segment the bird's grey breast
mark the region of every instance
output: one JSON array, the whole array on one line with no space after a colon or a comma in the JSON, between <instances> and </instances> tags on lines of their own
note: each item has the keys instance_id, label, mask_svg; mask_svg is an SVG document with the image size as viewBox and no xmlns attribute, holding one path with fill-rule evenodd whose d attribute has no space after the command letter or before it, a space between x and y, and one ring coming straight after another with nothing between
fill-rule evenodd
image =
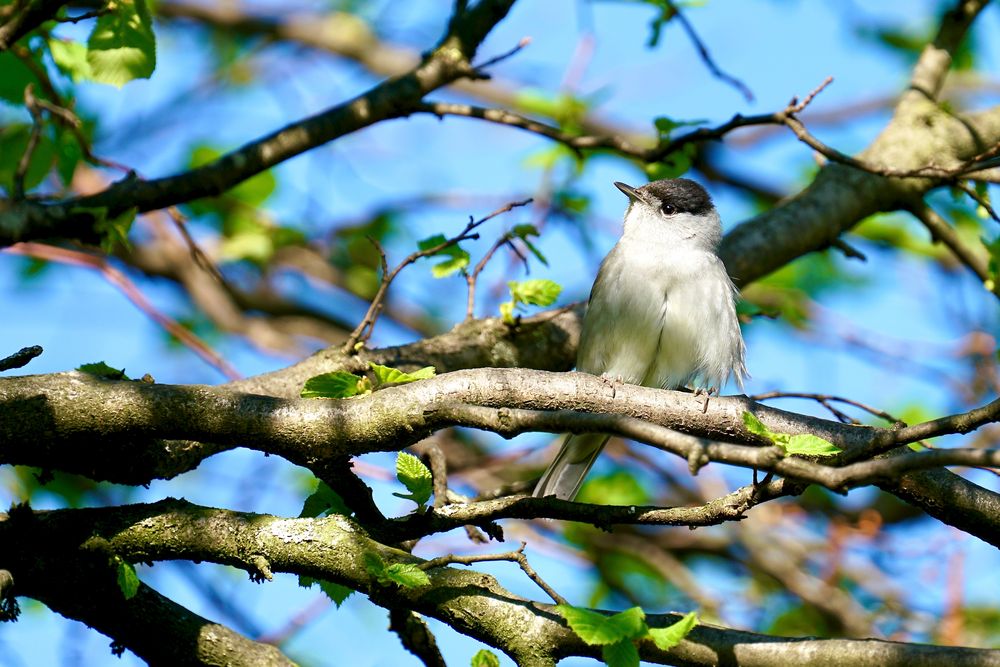
<instances>
[{"instance_id":1,"label":"bird's grey breast","mask_svg":"<svg viewBox=\"0 0 1000 667\"><path fill-rule=\"evenodd\" d=\"M678 254L665 245L644 243L623 237L604 260L595 281L583 327L577 366L581 371L618 378L632 384L646 384L650 370L655 364L666 328L672 293L690 274L688 253Z\"/></svg>"}]
</instances>

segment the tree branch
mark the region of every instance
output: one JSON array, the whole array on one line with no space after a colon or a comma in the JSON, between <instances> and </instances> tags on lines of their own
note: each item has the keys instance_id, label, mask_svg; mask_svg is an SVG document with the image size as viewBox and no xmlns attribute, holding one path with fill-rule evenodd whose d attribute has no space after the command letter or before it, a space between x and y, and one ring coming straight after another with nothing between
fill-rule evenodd
<instances>
[{"instance_id":1,"label":"tree branch","mask_svg":"<svg viewBox=\"0 0 1000 667\"><path fill-rule=\"evenodd\" d=\"M838 490L878 481L886 488L906 478L905 471L948 465L1000 465L1000 450L940 450L831 467L793 457L785 458L743 425L742 413L752 411L773 433L812 433L846 450L836 462L847 463L877 456L904 444L950 433L964 433L1000 418L1000 400L968 412L902 428L862 427L768 408L743 397L715 397L703 413L701 400L688 393L625 385L611 389L602 379L582 373L550 373L520 369L485 368L456 372L346 400L285 399L242 393L223 387L156 385L139 382L104 380L80 373L0 378L0 461L77 472L94 478L145 484L154 476L173 476L196 466L207 456L238 445L277 455L315 471L365 452L399 450L442 428L459 425L483 428L508 436L528 431L610 432L653 443L687 459L693 473L710 460L771 471ZM942 486L940 492L958 488L997 509L992 518L976 515L975 522L995 524L1000 513L1000 496L952 475L953 483ZM535 510L534 516L563 517L564 506L532 505L518 504L518 511ZM756 445L750 447L704 442L663 428L675 428L697 437ZM959 526L964 505L954 505L955 518L941 519ZM981 526L975 534L988 541L997 539L998 532L983 536ZM156 438L184 438L186 442L161 441ZM36 438L39 431L48 434L43 442Z\"/></svg>"},{"instance_id":2,"label":"tree branch","mask_svg":"<svg viewBox=\"0 0 1000 667\"><path fill-rule=\"evenodd\" d=\"M56 612L84 623L113 638L112 651L128 649L150 664L201 665L289 666L293 664L276 647L252 641L228 628L199 616L141 583L134 597L126 599L117 581L116 557L126 557L135 562L148 560L134 552L120 554L117 547L106 540L97 524L90 524L91 534L74 529L74 509L58 515L36 514L26 507L15 507L9 515L0 513L0 534L4 535L4 548L0 561L16 578L18 595L35 598ZM143 509L123 508L120 515L117 509L79 518L89 523L90 519L107 519L138 516ZM16 545L6 539L15 535L22 541ZM190 532L185 542L198 539Z\"/></svg>"},{"instance_id":3,"label":"tree branch","mask_svg":"<svg viewBox=\"0 0 1000 667\"><path fill-rule=\"evenodd\" d=\"M53 18L61 7L69 3L65 0L26 0L22 5L22 9L0 26L0 52L8 51L17 41L43 23Z\"/></svg>"},{"instance_id":4,"label":"tree branch","mask_svg":"<svg viewBox=\"0 0 1000 667\"><path fill-rule=\"evenodd\" d=\"M546 604L514 596L489 575L450 567L428 568L431 585L411 588L382 584L366 569L357 565L374 552L386 563L424 563L404 551L391 549L370 539L359 526L343 516L314 519L289 519L201 507L183 501L169 500L149 505L34 512L22 508L20 515L0 516L0 540L8 546L0 559L0 567L7 567L17 579L22 594L58 604L67 596L81 605L78 589L47 584L47 576L59 584L75 569L66 563L81 562L98 542L116 556L132 562L189 559L231 565L256 575L263 563L270 572L300 574L341 583L367 594L372 601L387 608L407 608L441 621L504 652L521 665L552 665L560 658L572 655L598 657L600 648L585 645ZM796 639L748 633L702 623L678 646L665 653L646 640L639 645L642 659L659 664L759 666L822 660L841 665L909 665L922 664L983 665L997 661L1000 652L994 651L865 640L828 640ZM663 627L680 619L676 614L651 614L646 616L650 626ZM153 640L165 652L177 647L162 640L162 632L147 631L146 641ZM139 626L160 618L135 615L132 622ZM101 607L87 598L93 616L99 615ZM102 600L121 592L108 589ZM60 560L39 559L40 551L46 555Z\"/></svg>"}]
</instances>

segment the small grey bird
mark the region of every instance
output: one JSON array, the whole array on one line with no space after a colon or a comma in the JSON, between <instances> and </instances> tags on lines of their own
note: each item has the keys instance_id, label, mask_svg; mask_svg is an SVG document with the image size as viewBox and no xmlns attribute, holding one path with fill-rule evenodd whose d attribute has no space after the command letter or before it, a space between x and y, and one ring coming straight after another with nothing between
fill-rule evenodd
<instances>
[{"instance_id":1,"label":"small grey bird","mask_svg":"<svg viewBox=\"0 0 1000 667\"><path fill-rule=\"evenodd\" d=\"M602 262L593 286L583 324L577 359L577 370L620 382L673 389L689 385L705 391L718 390L732 377L743 390L745 348L735 309L736 290L716 252L722 236L720 218L707 191L692 180L680 178L655 181L636 189L618 181L613 184L629 198L622 237ZM556 457L538 483L532 495L573 499L609 436L601 434L568 435Z\"/></svg>"}]
</instances>

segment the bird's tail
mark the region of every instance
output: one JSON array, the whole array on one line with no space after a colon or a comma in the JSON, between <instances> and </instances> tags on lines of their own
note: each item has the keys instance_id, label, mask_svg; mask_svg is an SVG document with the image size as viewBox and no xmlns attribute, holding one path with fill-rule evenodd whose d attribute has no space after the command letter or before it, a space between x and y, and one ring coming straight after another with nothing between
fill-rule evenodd
<instances>
[{"instance_id":1,"label":"bird's tail","mask_svg":"<svg viewBox=\"0 0 1000 667\"><path fill-rule=\"evenodd\" d=\"M543 475L533 491L535 497L555 496L560 499L571 500L575 497L585 477L610 436L602 434L583 434L581 435L568 435L555 458Z\"/></svg>"}]
</instances>

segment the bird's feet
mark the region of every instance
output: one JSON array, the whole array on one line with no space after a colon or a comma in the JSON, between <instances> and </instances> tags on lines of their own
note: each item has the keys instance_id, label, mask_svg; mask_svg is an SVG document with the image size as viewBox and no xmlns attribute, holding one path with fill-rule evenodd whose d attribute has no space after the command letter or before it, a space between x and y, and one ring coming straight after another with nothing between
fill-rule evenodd
<instances>
[{"instance_id":1,"label":"bird's feet","mask_svg":"<svg viewBox=\"0 0 1000 667\"><path fill-rule=\"evenodd\" d=\"M626 384L622 375L612 376L602 375L601 378L611 389L612 395L612 399L614 399L616 395L616 391L618 387Z\"/></svg>"},{"instance_id":2,"label":"bird's feet","mask_svg":"<svg viewBox=\"0 0 1000 667\"><path fill-rule=\"evenodd\" d=\"M710 387L708 388L696 388L694 392L694 398L701 396L703 397L702 406L702 413L706 414L710 396L718 393L718 389L714 387Z\"/></svg>"}]
</instances>

